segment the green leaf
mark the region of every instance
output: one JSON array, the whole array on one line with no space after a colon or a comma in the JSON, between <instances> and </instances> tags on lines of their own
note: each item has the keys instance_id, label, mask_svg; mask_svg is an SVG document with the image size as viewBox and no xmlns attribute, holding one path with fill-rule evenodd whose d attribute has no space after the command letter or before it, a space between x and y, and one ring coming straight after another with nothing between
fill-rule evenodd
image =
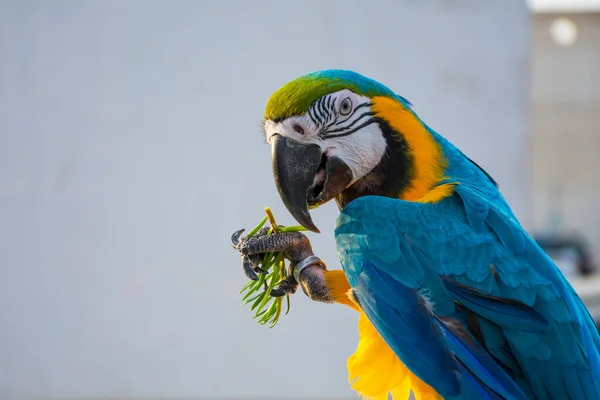
<instances>
[{"instance_id":1,"label":"green leaf","mask_svg":"<svg viewBox=\"0 0 600 400\"><path fill-rule=\"evenodd\" d=\"M260 293L255 296L249 299L244 302L244 305L246 305L254 301L260 296L261 296L262 293Z\"/></svg>"},{"instance_id":2,"label":"green leaf","mask_svg":"<svg viewBox=\"0 0 600 400\"><path fill-rule=\"evenodd\" d=\"M288 295L286 295L286 299L287 307L285 314L286 316L289 313L290 309L290 296Z\"/></svg>"},{"instance_id":3,"label":"green leaf","mask_svg":"<svg viewBox=\"0 0 600 400\"><path fill-rule=\"evenodd\" d=\"M268 310L264 316L260 320L264 323L270 322L268 321L275 315L277 308L277 303L275 300L268 309Z\"/></svg>"},{"instance_id":4,"label":"green leaf","mask_svg":"<svg viewBox=\"0 0 600 400\"><path fill-rule=\"evenodd\" d=\"M257 233L267 221L269 217L265 216L259 224L251 231L247 234L247 237L251 237Z\"/></svg>"},{"instance_id":5,"label":"green leaf","mask_svg":"<svg viewBox=\"0 0 600 400\"><path fill-rule=\"evenodd\" d=\"M252 304L251 308L252 312L262 301L266 296L264 296L265 292L261 292L256 301ZM258 310L257 311L258 313Z\"/></svg>"},{"instance_id":6,"label":"green leaf","mask_svg":"<svg viewBox=\"0 0 600 400\"><path fill-rule=\"evenodd\" d=\"M251 287L254 282L254 281L251 280L242 287L238 293L239 294L241 294L246 290Z\"/></svg>"},{"instance_id":7,"label":"green leaf","mask_svg":"<svg viewBox=\"0 0 600 400\"><path fill-rule=\"evenodd\" d=\"M262 302L260 304L258 308L258 310L261 310L272 297L271 298L270 294L272 290L275 285L275 279L270 279L267 290L264 293L265 295Z\"/></svg>"},{"instance_id":8,"label":"green leaf","mask_svg":"<svg viewBox=\"0 0 600 400\"><path fill-rule=\"evenodd\" d=\"M271 324L269 328L273 328L277 323L281 314L281 310L282 310L281 304L283 299L282 297L278 298L277 298L275 302L276 304L276 311Z\"/></svg>"},{"instance_id":9,"label":"green leaf","mask_svg":"<svg viewBox=\"0 0 600 400\"><path fill-rule=\"evenodd\" d=\"M246 294L242 297L242 301L244 301L261 287L262 286L258 284L258 281L252 281L253 284Z\"/></svg>"},{"instance_id":10,"label":"green leaf","mask_svg":"<svg viewBox=\"0 0 600 400\"><path fill-rule=\"evenodd\" d=\"M286 227L278 226L277 229L278 231L283 232L293 232L308 231L305 227L301 226L292 226Z\"/></svg>"}]
</instances>

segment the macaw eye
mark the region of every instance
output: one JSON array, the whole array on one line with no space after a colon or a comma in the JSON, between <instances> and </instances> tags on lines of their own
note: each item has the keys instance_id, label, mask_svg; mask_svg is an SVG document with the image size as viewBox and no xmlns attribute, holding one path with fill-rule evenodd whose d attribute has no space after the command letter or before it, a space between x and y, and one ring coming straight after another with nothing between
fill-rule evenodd
<instances>
[{"instance_id":1,"label":"macaw eye","mask_svg":"<svg viewBox=\"0 0 600 400\"><path fill-rule=\"evenodd\" d=\"M345 116L349 115L352 110L352 103L350 99L351 98L346 97L342 102L340 106L340 115Z\"/></svg>"},{"instance_id":2,"label":"macaw eye","mask_svg":"<svg viewBox=\"0 0 600 400\"><path fill-rule=\"evenodd\" d=\"M292 127L295 132L301 135L304 135L305 133L303 127L298 124L293 124L293 126Z\"/></svg>"}]
</instances>

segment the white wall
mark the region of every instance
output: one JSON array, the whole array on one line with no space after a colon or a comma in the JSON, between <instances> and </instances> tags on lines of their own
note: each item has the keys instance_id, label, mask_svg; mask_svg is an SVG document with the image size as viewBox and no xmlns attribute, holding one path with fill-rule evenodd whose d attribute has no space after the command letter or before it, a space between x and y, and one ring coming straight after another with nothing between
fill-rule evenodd
<instances>
[{"instance_id":1,"label":"white wall","mask_svg":"<svg viewBox=\"0 0 600 400\"><path fill-rule=\"evenodd\" d=\"M277 196L270 172L269 149L261 140L259 125L268 95L285 82L307 71L329 67L350 68L382 81L415 103L416 109L429 124L451 139L496 176L519 216L528 214L528 168L525 158L525 114L528 50L528 15L524 0L437 0L353 1L129 1L0 0L0 398L42 397L333 398L351 395L346 379L346 359L356 347L356 314L341 307L313 304L300 294L293 298L292 311L272 330L254 324L249 310L242 308L237 291L245 281L236 253L227 245L230 233L243 226L250 227L261 219L263 206L271 205L282 223L291 222ZM312 238L316 252L337 269L332 233L336 209L332 203L314 214L323 235ZM278 376L272 387L260 381L261 376Z\"/></svg>"}]
</instances>

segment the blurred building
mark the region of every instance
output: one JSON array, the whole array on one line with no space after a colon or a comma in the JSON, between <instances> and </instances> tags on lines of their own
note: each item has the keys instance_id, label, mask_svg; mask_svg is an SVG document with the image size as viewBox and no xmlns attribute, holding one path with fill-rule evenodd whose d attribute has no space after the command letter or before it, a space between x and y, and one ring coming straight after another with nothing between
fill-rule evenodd
<instances>
[{"instance_id":1,"label":"blurred building","mask_svg":"<svg viewBox=\"0 0 600 400\"><path fill-rule=\"evenodd\" d=\"M600 72L600 1L538 1L530 1L533 10L532 19L531 91L530 117L532 162L533 229L539 234L572 237L580 237L588 244L596 264L600 261L600 214L597 209L600 202Z\"/></svg>"}]
</instances>

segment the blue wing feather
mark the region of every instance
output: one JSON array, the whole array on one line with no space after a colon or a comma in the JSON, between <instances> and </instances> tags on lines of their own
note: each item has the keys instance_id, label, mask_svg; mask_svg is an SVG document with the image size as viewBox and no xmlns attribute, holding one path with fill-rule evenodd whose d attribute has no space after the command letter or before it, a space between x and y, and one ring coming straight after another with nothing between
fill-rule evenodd
<instances>
[{"instance_id":1,"label":"blue wing feather","mask_svg":"<svg viewBox=\"0 0 600 400\"><path fill-rule=\"evenodd\" d=\"M345 207L337 222L336 235L340 257L348 279L368 317L387 343L414 373L448 398L468 399L482 390L491 398L503 390L505 398L525 398L510 388L509 382L516 382L528 396L540 399L565 398L600 399L600 336L585 308L561 273L522 228L499 194L482 193L483 189L461 184L454 195L436 204L423 204L373 196L359 198ZM478 338L485 348L484 359L477 359L480 350L467 342L456 342L457 336L434 320L438 316L450 316L456 321L474 320L479 327ZM447 366L458 379L454 384ZM457 384L461 389L455 394Z\"/></svg>"},{"instance_id":2,"label":"blue wing feather","mask_svg":"<svg viewBox=\"0 0 600 400\"><path fill-rule=\"evenodd\" d=\"M492 296L481 292L471 287L459 284L446 278L444 281L448 290L451 292L455 300L475 313L489 320L497 321L501 326L526 330L542 330L548 328L548 321L538 312L530 307L519 301L513 301Z\"/></svg>"},{"instance_id":3,"label":"blue wing feather","mask_svg":"<svg viewBox=\"0 0 600 400\"><path fill-rule=\"evenodd\" d=\"M497 399L526 399L520 389L493 360L474 343L467 343L456 335L445 325L438 320L432 320L423 300L416 291L403 285L369 263L363 264L354 289L357 300L380 334L396 354L419 376L435 387L438 392L448 399L458 398ZM460 382L456 376L461 376Z\"/></svg>"}]
</instances>

